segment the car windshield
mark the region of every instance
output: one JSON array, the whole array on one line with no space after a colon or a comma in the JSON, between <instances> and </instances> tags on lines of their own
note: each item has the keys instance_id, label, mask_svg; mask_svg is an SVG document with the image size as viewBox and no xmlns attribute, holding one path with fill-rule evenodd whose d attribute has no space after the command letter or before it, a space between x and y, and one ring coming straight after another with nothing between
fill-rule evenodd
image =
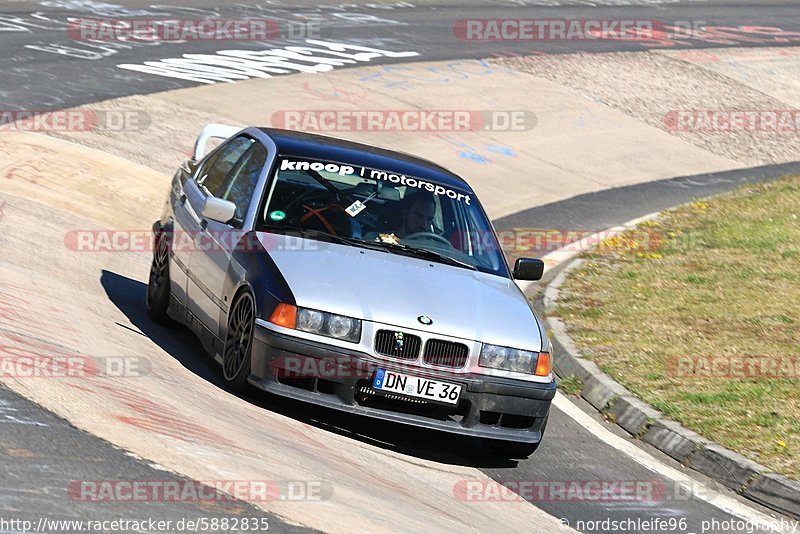
<instances>
[{"instance_id":1,"label":"car windshield","mask_svg":"<svg viewBox=\"0 0 800 534\"><path fill-rule=\"evenodd\" d=\"M379 169L366 168L361 166L284 156L280 158L259 219L259 230L309 231L306 236L332 235L349 244L383 248L391 252L404 254L507 277L508 273L504 257L484 211L471 191L427 180Z\"/></svg>"}]
</instances>

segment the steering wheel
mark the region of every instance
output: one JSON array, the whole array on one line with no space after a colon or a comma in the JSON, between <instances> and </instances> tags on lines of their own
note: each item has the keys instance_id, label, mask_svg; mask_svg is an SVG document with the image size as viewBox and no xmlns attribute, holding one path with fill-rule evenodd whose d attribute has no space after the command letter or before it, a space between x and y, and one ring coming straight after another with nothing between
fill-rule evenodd
<instances>
[{"instance_id":1,"label":"steering wheel","mask_svg":"<svg viewBox=\"0 0 800 534\"><path fill-rule=\"evenodd\" d=\"M338 212L342 213L347 217L349 217L345 209L338 204L331 204L315 210L314 208L305 204L302 206L309 211L301 217L299 222L302 225L306 224L308 220L314 217L325 226L326 229L331 235L338 236L339 234L323 212L331 210L330 215L338 210Z\"/></svg>"},{"instance_id":2,"label":"steering wheel","mask_svg":"<svg viewBox=\"0 0 800 534\"><path fill-rule=\"evenodd\" d=\"M446 245L451 248L453 248L453 246L448 239L433 233L427 232L417 232L408 235L400 240L405 241L419 239L427 239L431 241L435 241Z\"/></svg>"},{"instance_id":3,"label":"steering wheel","mask_svg":"<svg viewBox=\"0 0 800 534\"><path fill-rule=\"evenodd\" d=\"M334 193L328 190L319 190L313 189L303 193L296 197L287 204L283 210L287 213L291 213L295 206L305 201L321 199L327 197L335 197L338 202L339 193Z\"/></svg>"}]
</instances>

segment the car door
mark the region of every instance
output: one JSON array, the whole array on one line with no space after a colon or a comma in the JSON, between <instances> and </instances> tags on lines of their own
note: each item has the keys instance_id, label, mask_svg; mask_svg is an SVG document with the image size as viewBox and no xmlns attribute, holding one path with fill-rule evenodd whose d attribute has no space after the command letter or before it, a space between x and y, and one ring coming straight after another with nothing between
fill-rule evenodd
<instances>
[{"instance_id":1,"label":"car door","mask_svg":"<svg viewBox=\"0 0 800 534\"><path fill-rule=\"evenodd\" d=\"M189 278L188 274L191 255L195 251L194 237L199 228L199 216L192 204L188 202L187 188L196 196L198 189L197 184L193 183L198 177L205 177L210 167L220 155L220 150L212 150L210 154L205 155L209 142L213 139L224 141L242 130L237 127L216 124L206 126L197 139L192 160L186 162L181 166L173 180L173 188L170 199L174 225L173 229L170 277L171 281L171 292L183 307L187 307Z\"/></svg>"},{"instance_id":2,"label":"car door","mask_svg":"<svg viewBox=\"0 0 800 534\"><path fill-rule=\"evenodd\" d=\"M188 209L185 191L186 184L192 181L193 177L188 164L184 164L178 171L177 176L173 180L170 198L173 216L173 230L170 259L171 259L170 268L171 292L182 306L186 306L188 281L188 269L189 261L193 247L193 239L188 242L192 246L187 247L186 237L191 236L191 230L195 225L194 220Z\"/></svg>"},{"instance_id":3,"label":"car door","mask_svg":"<svg viewBox=\"0 0 800 534\"><path fill-rule=\"evenodd\" d=\"M182 260L188 275L186 304L188 310L205 324L208 325L208 317L203 317L201 303L197 302L198 294L204 294L207 282L200 281L192 268L204 263L197 258L207 253L202 247L206 235L205 233L202 213L205 200L210 193L208 187L215 190L220 187L237 162L252 144L252 139L244 136L238 136L224 143L209 155L204 162L199 165L193 179L185 181L182 198L183 204L180 225L184 233L181 237L183 255Z\"/></svg>"},{"instance_id":4,"label":"car door","mask_svg":"<svg viewBox=\"0 0 800 534\"><path fill-rule=\"evenodd\" d=\"M196 241L197 249L190 262L191 282L189 286L190 311L216 336L220 336L223 319L226 315L228 306L224 289L232 252L241 237L248 229L244 225L249 208L267 159L267 151L262 144L247 136L241 136L233 139L231 144L210 169L206 177L198 176L198 194L194 200L199 207L200 218ZM204 218L202 214L202 206L206 199L211 196L232 202L236 207L234 218L226 223Z\"/></svg>"}]
</instances>

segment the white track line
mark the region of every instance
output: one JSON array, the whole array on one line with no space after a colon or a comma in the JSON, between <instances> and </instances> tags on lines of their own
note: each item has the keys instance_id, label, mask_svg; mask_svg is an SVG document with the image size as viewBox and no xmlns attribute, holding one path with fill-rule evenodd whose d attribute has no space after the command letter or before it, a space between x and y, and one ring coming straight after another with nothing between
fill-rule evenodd
<instances>
[{"instance_id":1,"label":"white track line","mask_svg":"<svg viewBox=\"0 0 800 534\"><path fill-rule=\"evenodd\" d=\"M781 529L780 520L758 511L699 482L687 474L665 464L626 439L611 432L561 393L557 393L553 405L606 444L621 452L650 471L683 485L681 494L691 493L695 498L705 501L715 507L736 517L761 526L761 530L767 532L793 532L792 528L785 525Z\"/></svg>"}]
</instances>

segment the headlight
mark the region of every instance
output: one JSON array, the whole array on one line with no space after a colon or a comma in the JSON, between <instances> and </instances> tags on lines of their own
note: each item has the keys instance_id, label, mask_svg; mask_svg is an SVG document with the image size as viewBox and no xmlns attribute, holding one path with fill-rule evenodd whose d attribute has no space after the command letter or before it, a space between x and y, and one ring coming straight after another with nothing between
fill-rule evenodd
<instances>
[{"instance_id":1,"label":"headlight","mask_svg":"<svg viewBox=\"0 0 800 534\"><path fill-rule=\"evenodd\" d=\"M300 330L317 333L320 332L324 324L325 317L323 312L302 308L297 310L297 319L296 328Z\"/></svg>"},{"instance_id":2,"label":"headlight","mask_svg":"<svg viewBox=\"0 0 800 534\"><path fill-rule=\"evenodd\" d=\"M296 320L295 328L298 330L358 343L361 337L361 320L325 312L305 308L297 307Z\"/></svg>"},{"instance_id":3,"label":"headlight","mask_svg":"<svg viewBox=\"0 0 800 534\"><path fill-rule=\"evenodd\" d=\"M541 353L488 344L483 344L479 359L479 365L482 367L498 369L529 374L535 374L540 370L536 368Z\"/></svg>"},{"instance_id":4,"label":"headlight","mask_svg":"<svg viewBox=\"0 0 800 534\"><path fill-rule=\"evenodd\" d=\"M351 336L352 332L358 327L356 320L351 318L337 315L329 315L327 331L334 337L345 339Z\"/></svg>"}]
</instances>

